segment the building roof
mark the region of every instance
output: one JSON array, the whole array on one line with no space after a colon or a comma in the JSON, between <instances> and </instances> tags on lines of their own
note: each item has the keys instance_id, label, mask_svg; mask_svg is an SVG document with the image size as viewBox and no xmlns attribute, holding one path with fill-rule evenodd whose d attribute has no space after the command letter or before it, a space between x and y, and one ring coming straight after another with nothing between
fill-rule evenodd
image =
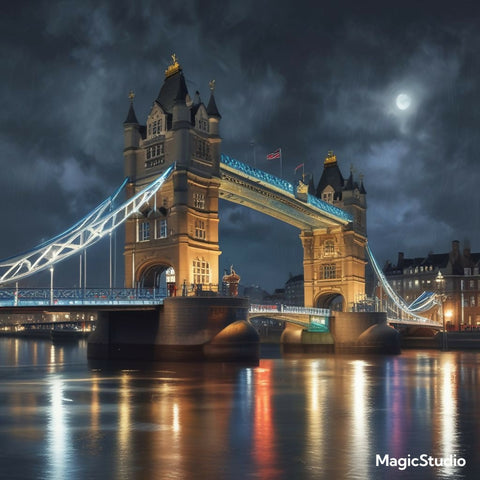
<instances>
[{"instance_id":1,"label":"building roof","mask_svg":"<svg viewBox=\"0 0 480 480\"><path fill-rule=\"evenodd\" d=\"M285 285L287 286L287 285L291 283L302 282L304 281L304 276L303 274L299 274L294 276L293 276L288 279Z\"/></svg>"},{"instance_id":2,"label":"building roof","mask_svg":"<svg viewBox=\"0 0 480 480\"><path fill-rule=\"evenodd\" d=\"M188 91L182 69L180 69L175 73L167 77L166 77L157 97L156 102L161 106L165 113L172 114L175 103L179 101L185 101Z\"/></svg>"},{"instance_id":3,"label":"building roof","mask_svg":"<svg viewBox=\"0 0 480 480\"><path fill-rule=\"evenodd\" d=\"M318 184L316 192L316 196L320 198L324 189L329 185L334 189L335 195L335 199L341 199L344 185L344 179L342 175L338 166L337 161L330 163L325 163L322 175Z\"/></svg>"},{"instance_id":4,"label":"building roof","mask_svg":"<svg viewBox=\"0 0 480 480\"><path fill-rule=\"evenodd\" d=\"M124 122L124 124L134 124L138 125L138 121L134 110L133 103L132 101L130 104L130 106L126 119Z\"/></svg>"}]
</instances>

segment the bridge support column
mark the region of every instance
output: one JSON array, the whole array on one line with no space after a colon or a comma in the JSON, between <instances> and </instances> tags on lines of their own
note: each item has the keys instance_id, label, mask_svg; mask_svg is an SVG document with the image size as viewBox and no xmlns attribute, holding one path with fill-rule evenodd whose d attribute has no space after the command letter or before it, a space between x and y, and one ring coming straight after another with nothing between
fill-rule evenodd
<instances>
[{"instance_id":1,"label":"bridge support column","mask_svg":"<svg viewBox=\"0 0 480 480\"><path fill-rule=\"evenodd\" d=\"M386 313L364 312L335 312L329 321L330 327L330 332L309 332L303 327L293 324L287 324L281 339L285 352L347 352L400 354L400 336L398 331L386 324Z\"/></svg>"},{"instance_id":2,"label":"bridge support column","mask_svg":"<svg viewBox=\"0 0 480 480\"><path fill-rule=\"evenodd\" d=\"M170 297L165 299L162 305L105 311L99 316L96 330L88 337L88 358L95 360L116 360L149 361L166 360L170 361L187 360L258 361L259 355L259 336L253 326L247 321L248 313L248 299L239 297Z\"/></svg>"}]
</instances>

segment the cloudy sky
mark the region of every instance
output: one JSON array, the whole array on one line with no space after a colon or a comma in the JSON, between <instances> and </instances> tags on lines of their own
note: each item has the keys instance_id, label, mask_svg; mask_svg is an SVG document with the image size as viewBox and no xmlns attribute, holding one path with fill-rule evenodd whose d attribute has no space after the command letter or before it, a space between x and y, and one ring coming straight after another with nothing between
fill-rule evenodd
<instances>
[{"instance_id":1,"label":"cloudy sky","mask_svg":"<svg viewBox=\"0 0 480 480\"><path fill-rule=\"evenodd\" d=\"M128 91L134 89L136 114L142 124L160 88L172 53L177 53L191 93L198 89L204 101L208 102L208 81L216 79L216 101L222 117L223 152L253 165L255 155L257 167L279 175L279 163L267 162L264 155L281 146L284 177L294 182L294 167L302 162L317 184L328 149L335 152L345 177L353 166L356 175L363 174L367 191L369 243L380 263L395 259L399 250L409 257L448 251L452 240L469 241L473 251L480 252L480 171L479 167L480 139L480 50L479 7L465 7L461 1L439 7L437 1L398 2L398 9L384 6L393 2L250 0L195 1L67 0L20 0L1 7L2 98L0 140L0 212L1 218L0 259L21 252L64 230L111 193L123 178L123 123L128 110ZM302 251L297 229L233 204L221 203L221 269L233 263L246 285L258 284L269 290L283 286L289 275L302 272ZM397 107L397 96L407 95L408 108ZM99 282L108 269L91 276L91 283Z\"/></svg>"}]
</instances>

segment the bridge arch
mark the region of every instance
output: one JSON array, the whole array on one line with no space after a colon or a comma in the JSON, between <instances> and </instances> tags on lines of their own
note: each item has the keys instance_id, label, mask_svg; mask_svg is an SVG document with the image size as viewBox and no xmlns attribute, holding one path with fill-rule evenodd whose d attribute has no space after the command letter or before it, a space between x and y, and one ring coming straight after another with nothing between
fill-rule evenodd
<instances>
[{"instance_id":1,"label":"bridge arch","mask_svg":"<svg viewBox=\"0 0 480 480\"><path fill-rule=\"evenodd\" d=\"M335 311L345 311L345 299L341 292L324 292L317 296L315 303L315 308L323 308Z\"/></svg>"},{"instance_id":2,"label":"bridge arch","mask_svg":"<svg viewBox=\"0 0 480 480\"><path fill-rule=\"evenodd\" d=\"M137 281L137 285L141 288L153 289L165 295L172 296L176 296L176 273L174 267L168 262L160 260L156 260L144 264L139 267L136 275Z\"/></svg>"}]
</instances>

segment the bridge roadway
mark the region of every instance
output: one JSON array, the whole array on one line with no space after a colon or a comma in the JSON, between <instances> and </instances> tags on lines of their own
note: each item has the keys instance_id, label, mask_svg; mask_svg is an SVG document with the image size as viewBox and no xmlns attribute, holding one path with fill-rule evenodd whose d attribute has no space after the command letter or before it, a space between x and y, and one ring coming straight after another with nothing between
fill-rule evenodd
<instances>
[{"instance_id":1,"label":"bridge roadway","mask_svg":"<svg viewBox=\"0 0 480 480\"><path fill-rule=\"evenodd\" d=\"M47 311L51 312L93 310L99 311L106 310L152 310L163 304L165 296L147 289L23 289L0 289L0 314L43 312ZM249 319L264 317L296 324L306 328L311 331L328 331L331 313L330 309L300 307L278 304L268 305L250 304ZM387 322L392 325L413 325L430 327L441 329L441 325L436 322L427 320L421 322L416 319L405 319L388 317Z\"/></svg>"},{"instance_id":2,"label":"bridge roadway","mask_svg":"<svg viewBox=\"0 0 480 480\"><path fill-rule=\"evenodd\" d=\"M303 230L308 230L348 224L353 220L351 215L343 210L319 199L305 191L298 190L290 183L266 172L259 170L226 155L221 154L220 171L221 180L219 192L221 198L259 211Z\"/></svg>"}]
</instances>

